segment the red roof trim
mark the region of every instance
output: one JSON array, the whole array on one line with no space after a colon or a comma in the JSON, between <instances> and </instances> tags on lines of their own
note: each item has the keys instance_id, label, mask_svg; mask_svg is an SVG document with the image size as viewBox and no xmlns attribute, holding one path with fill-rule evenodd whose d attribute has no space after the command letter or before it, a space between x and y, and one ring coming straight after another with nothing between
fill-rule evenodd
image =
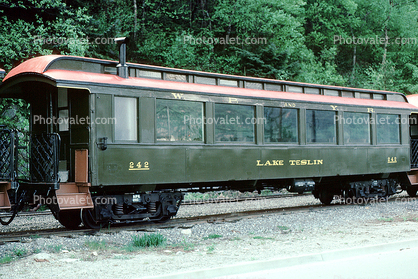
<instances>
[{"instance_id":1,"label":"red roof trim","mask_svg":"<svg viewBox=\"0 0 418 279\"><path fill-rule=\"evenodd\" d=\"M57 58L62 56L56 55L50 55L46 56L36 57L28 60L22 63L18 66L12 69L3 80L3 82L17 75L24 73L35 73L42 74L45 70L47 66Z\"/></svg>"},{"instance_id":2,"label":"red roof trim","mask_svg":"<svg viewBox=\"0 0 418 279\"><path fill-rule=\"evenodd\" d=\"M130 67L134 67L141 66L149 68L151 70L157 70L179 72L185 72L196 75L219 75L226 79L231 78L240 78L253 81L266 82L275 82L297 86L318 87L334 90L346 90L362 92L367 92L372 91L378 93L390 93L401 94L397 92L377 90L373 90L339 86L325 85L288 81L278 80L244 76L239 76L215 73L180 69L151 65L128 63L126 64ZM82 60L95 63L112 63L116 65L118 62L114 61L94 58L59 55L47 55L30 59L24 62L10 71L5 80L21 73L44 73L55 60L65 59L72 60Z\"/></svg>"},{"instance_id":3,"label":"red roof trim","mask_svg":"<svg viewBox=\"0 0 418 279\"><path fill-rule=\"evenodd\" d=\"M41 74L56 80L62 81L83 82L99 84L107 84L123 86L145 87L169 90L176 90L193 93L200 92L215 94L256 98L259 97L263 98L325 103L370 106L401 108L416 108L408 103L381 100L348 98L310 94L249 89L230 87L178 82L131 77L126 79L113 75L87 72L63 70L48 70L48 68L54 61L62 59L79 59L99 63L109 62L118 63L113 61L71 56L55 55L48 55L30 59L24 62L10 71L7 76L3 79L3 83L7 80L21 74ZM314 86L322 86L313 84L290 82L295 85ZM331 86L326 85L327 88L333 88L342 90L346 87ZM186 70L195 74L209 74L204 72ZM258 78L250 78L254 80L266 81L266 79ZM373 90L374 92L389 93L394 92ZM155 66L151 66L156 69L171 69ZM238 76L222 75L224 77L236 78ZM368 91L365 89L354 89L358 91ZM250 77L240 77L244 79ZM129 63L128 65L136 66Z\"/></svg>"},{"instance_id":4,"label":"red roof trim","mask_svg":"<svg viewBox=\"0 0 418 279\"><path fill-rule=\"evenodd\" d=\"M122 86L129 86L188 92L193 95L197 92L229 96L276 99L310 102L316 102L346 105L355 105L375 107L408 108L415 108L410 103L381 100L348 98L300 93L271 91L220 86L177 82L171 81L140 78L133 78L125 79L115 75L91 73L76 71L59 70L55 69L46 71L44 75L63 82L67 81L91 83L108 84Z\"/></svg>"}]
</instances>

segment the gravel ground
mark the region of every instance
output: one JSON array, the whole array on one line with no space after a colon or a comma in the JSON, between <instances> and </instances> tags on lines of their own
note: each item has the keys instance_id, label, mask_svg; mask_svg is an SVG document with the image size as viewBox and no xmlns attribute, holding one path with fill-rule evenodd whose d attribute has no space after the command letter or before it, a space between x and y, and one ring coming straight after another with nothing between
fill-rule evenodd
<instances>
[{"instance_id":1,"label":"gravel ground","mask_svg":"<svg viewBox=\"0 0 418 279\"><path fill-rule=\"evenodd\" d=\"M14 257L12 262L0 265L0 278L20 278L24 276L32 278L128 278L172 273L189 270L216 267L242 262L284 257L391 242L418 238L418 199L407 202L384 202L362 206L356 205L337 207L330 206L305 212L270 214L258 218L246 219L231 223L206 223L183 228L159 229L154 231L168 238L165 247L138 250L131 247L132 236L145 234L142 232L125 232L108 234L105 230L94 236L76 236L72 238L53 237L49 238L29 238L23 243L13 243L0 246L0 258L9 255ZM228 207L255 208L263 208L268 203L284 205L284 199L242 202L235 204L212 204L201 206L184 206L179 212L179 216L187 216L201 214L206 210L224 212ZM15 220L19 223L30 221L38 226L44 225L59 226L58 222L53 221L53 217L40 216L33 220ZM313 197L297 197L307 202L318 203ZM295 200L290 202L294 206Z\"/></svg>"}]
</instances>

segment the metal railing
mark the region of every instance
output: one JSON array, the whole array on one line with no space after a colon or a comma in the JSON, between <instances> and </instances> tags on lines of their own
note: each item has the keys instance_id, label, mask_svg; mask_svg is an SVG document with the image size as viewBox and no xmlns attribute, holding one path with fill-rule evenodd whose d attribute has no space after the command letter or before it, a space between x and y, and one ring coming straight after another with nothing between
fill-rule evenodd
<instances>
[{"instance_id":1,"label":"metal railing","mask_svg":"<svg viewBox=\"0 0 418 279\"><path fill-rule=\"evenodd\" d=\"M59 179L58 173L59 163L59 154L60 138L58 134L53 133L51 134L43 134L31 135L30 140L30 181L33 182L58 183Z\"/></svg>"},{"instance_id":2,"label":"metal railing","mask_svg":"<svg viewBox=\"0 0 418 279\"><path fill-rule=\"evenodd\" d=\"M59 157L60 139L59 135L55 133L47 134L33 134L25 132L21 132L0 127L0 180L15 181L22 181L32 183L58 183L59 179L58 173L59 163Z\"/></svg>"},{"instance_id":3,"label":"metal railing","mask_svg":"<svg viewBox=\"0 0 418 279\"><path fill-rule=\"evenodd\" d=\"M14 132L1 126L0 131L0 180L10 181L14 179L14 171L15 167L14 158L15 151L14 146L15 146L14 142L15 140L14 136Z\"/></svg>"},{"instance_id":4,"label":"metal railing","mask_svg":"<svg viewBox=\"0 0 418 279\"><path fill-rule=\"evenodd\" d=\"M410 158L411 162L411 168L418 168L418 139L411 139L411 154Z\"/></svg>"}]
</instances>

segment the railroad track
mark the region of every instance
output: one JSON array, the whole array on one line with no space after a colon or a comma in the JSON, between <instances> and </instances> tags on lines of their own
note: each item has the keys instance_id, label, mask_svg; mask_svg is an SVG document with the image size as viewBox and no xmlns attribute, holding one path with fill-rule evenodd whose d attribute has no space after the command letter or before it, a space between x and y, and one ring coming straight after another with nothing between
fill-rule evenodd
<instances>
[{"instance_id":1,"label":"railroad track","mask_svg":"<svg viewBox=\"0 0 418 279\"><path fill-rule=\"evenodd\" d=\"M301 194L279 194L267 195L263 195L252 197L247 197L225 198L217 198L202 200L185 200L182 202L182 206L185 205L197 205L202 204L219 203L238 202L254 200L272 199L275 198L287 198L292 197L312 195L311 193L305 193Z\"/></svg>"},{"instance_id":2,"label":"railroad track","mask_svg":"<svg viewBox=\"0 0 418 279\"><path fill-rule=\"evenodd\" d=\"M222 203L228 203L248 201L255 200L260 200L280 198L287 198L301 196L306 196L313 195L310 193L306 193L302 194L281 194L267 195L263 195L252 197L247 197L225 198L212 198L204 200L203 199L189 200L184 200L180 206L189 205L199 205L203 204ZM49 209L44 211L26 212L19 212L16 217L27 217L47 215L51 214L51 211ZM0 213L0 218L8 218L12 215L8 213Z\"/></svg>"},{"instance_id":3,"label":"railroad track","mask_svg":"<svg viewBox=\"0 0 418 279\"><path fill-rule=\"evenodd\" d=\"M30 241L30 238L48 237L52 235L63 237L73 237L77 235L93 235L99 233L116 233L122 231L147 231L152 232L158 229L185 228L190 228L199 223L217 223L236 222L245 219L255 218L269 214L282 214L298 212L304 212L331 209L352 205L353 204L335 203L331 205L326 205L320 204L284 207L280 207L268 209L260 209L236 212L179 218L172 219L165 223L142 222L130 225L124 224L114 224L111 226L100 230L96 230L81 228L74 230L69 230L64 228L60 228L39 230L40 229L15 232L0 233L0 244L4 244L10 242L21 242ZM387 202L393 202L399 197L390 197Z\"/></svg>"}]
</instances>

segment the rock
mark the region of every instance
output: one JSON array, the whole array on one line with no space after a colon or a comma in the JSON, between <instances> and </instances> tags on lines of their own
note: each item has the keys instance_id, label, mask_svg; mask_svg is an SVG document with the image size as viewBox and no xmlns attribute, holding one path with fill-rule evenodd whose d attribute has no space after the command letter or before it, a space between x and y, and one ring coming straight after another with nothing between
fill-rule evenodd
<instances>
[{"instance_id":1,"label":"rock","mask_svg":"<svg viewBox=\"0 0 418 279\"><path fill-rule=\"evenodd\" d=\"M185 235L190 236L192 232L191 229L184 229L180 231L182 232L181 233Z\"/></svg>"},{"instance_id":2,"label":"rock","mask_svg":"<svg viewBox=\"0 0 418 279\"><path fill-rule=\"evenodd\" d=\"M33 257L35 261L39 261L40 262L42 261L51 259L51 255L47 253L37 253L39 254L35 254Z\"/></svg>"},{"instance_id":3,"label":"rock","mask_svg":"<svg viewBox=\"0 0 418 279\"><path fill-rule=\"evenodd\" d=\"M93 257L94 256L98 256L98 254L95 250L94 252L92 252Z\"/></svg>"},{"instance_id":4,"label":"rock","mask_svg":"<svg viewBox=\"0 0 418 279\"><path fill-rule=\"evenodd\" d=\"M37 262L49 262L49 260L45 259L39 259L35 258L34 260Z\"/></svg>"}]
</instances>

